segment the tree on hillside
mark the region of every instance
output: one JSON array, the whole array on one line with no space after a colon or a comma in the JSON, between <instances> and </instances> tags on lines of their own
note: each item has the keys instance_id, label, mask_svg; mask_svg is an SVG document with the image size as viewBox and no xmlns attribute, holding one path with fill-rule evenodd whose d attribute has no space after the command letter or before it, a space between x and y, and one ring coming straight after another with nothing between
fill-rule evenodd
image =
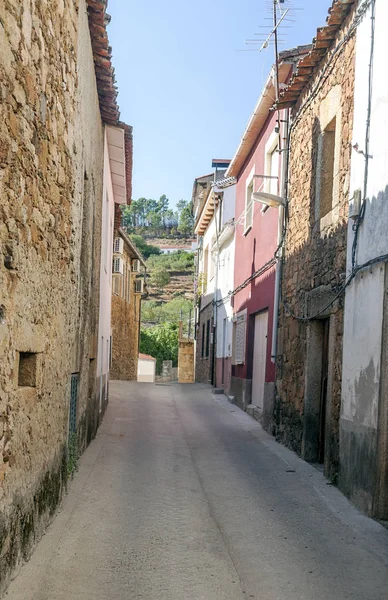
<instances>
[{"instance_id":1,"label":"tree on hillside","mask_svg":"<svg viewBox=\"0 0 388 600\"><path fill-rule=\"evenodd\" d=\"M179 206L179 218L178 229L179 233L184 234L182 235L188 236L193 234L194 223L194 219L191 208L191 203L187 201L182 200L178 202L177 206Z\"/></svg>"},{"instance_id":2,"label":"tree on hillside","mask_svg":"<svg viewBox=\"0 0 388 600\"><path fill-rule=\"evenodd\" d=\"M181 199L177 204L176 211L169 207L169 200L164 193L158 200L143 197L132 201L131 205L122 207L122 227L129 233L137 232L150 234L152 236L165 235L172 235L178 231L180 233L186 236L191 235L193 226L193 220L191 213L190 202Z\"/></svg>"},{"instance_id":3,"label":"tree on hillside","mask_svg":"<svg viewBox=\"0 0 388 600\"><path fill-rule=\"evenodd\" d=\"M159 267L152 271L149 283L148 285L153 288L161 289L170 283L170 275L168 271L165 267Z\"/></svg>"},{"instance_id":4,"label":"tree on hillside","mask_svg":"<svg viewBox=\"0 0 388 600\"><path fill-rule=\"evenodd\" d=\"M152 255L160 255L160 249L156 246L145 243L147 242L140 235L132 234L131 239L137 248L145 259L149 258Z\"/></svg>"}]
</instances>

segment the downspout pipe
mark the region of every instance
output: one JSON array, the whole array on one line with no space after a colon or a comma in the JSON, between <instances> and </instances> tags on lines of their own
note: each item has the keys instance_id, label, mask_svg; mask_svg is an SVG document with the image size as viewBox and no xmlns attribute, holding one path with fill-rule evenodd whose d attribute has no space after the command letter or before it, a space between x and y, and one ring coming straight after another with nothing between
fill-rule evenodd
<instances>
[{"instance_id":1,"label":"downspout pipe","mask_svg":"<svg viewBox=\"0 0 388 600\"><path fill-rule=\"evenodd\" d=\"M277 356L278 342L279 304L280 306L280 290L282 277L283 249L283 237L285 229L285 211L284 206L280 206L278 218L278 247L276 267L273 325L272 336L271 362L276 363ZM287 204L287 179L289 152L289 109L286 109L283 114L283 144L281 178L281 185L282 195ZM279 119L281 115L279 111Z\"/></svg>"}]
</instances>

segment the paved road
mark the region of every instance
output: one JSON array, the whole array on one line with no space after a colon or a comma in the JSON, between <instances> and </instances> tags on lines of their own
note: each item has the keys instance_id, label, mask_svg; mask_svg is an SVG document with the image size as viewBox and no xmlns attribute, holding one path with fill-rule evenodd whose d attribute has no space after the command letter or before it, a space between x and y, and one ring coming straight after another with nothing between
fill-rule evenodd
<instances>
[{"instance_id":1,"label":"paved road","mask_svg":"<svg viewBox=\"0 0 388 600\"><path fill-rule=\"evenodd\" d=\"M206 386L157 385L115 382L111 386L111 401L99 434L80 461L80 467L62 509L30 560L12 584L6 600L245 600L249 598L268 600L388 600L388 531L357 512L336 489L327 484L320 473L274 441L247 415L228 403L224 397L213 397Z\"/></svg>"}]
</instances>

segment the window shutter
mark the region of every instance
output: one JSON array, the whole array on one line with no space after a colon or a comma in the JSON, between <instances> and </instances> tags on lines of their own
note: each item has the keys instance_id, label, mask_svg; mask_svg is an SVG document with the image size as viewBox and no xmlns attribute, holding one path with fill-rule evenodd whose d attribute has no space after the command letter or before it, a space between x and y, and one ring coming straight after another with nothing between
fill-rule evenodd
<instances>
[{"instance_id":1,"label":"window shutter","mask_svg":"<svg viewBox=\"0 0 388 600\"><path fill-rule=\"evenodd\" d=\"M246 314L236 315L235 326L235 349L234 347L235 364L245 364L245 354L246 332Z\"/></svg>"},{"instance_id":2,"label":"window shutter","mask_svg":"<svg viewBox=\"0 0 388 600\"><path fill-rule=\"evenodd\" d=\"M123 238L117 237L114 239L114 249L113 249L115 254L123 254L124 244Z\"/></svg>"}]
</instances>

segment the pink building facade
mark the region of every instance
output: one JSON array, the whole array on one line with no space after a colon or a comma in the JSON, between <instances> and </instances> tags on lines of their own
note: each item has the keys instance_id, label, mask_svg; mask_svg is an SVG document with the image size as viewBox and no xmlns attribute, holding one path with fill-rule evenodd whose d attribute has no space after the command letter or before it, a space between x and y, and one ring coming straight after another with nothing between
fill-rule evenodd
<instances>
[{"instance_id":1,"label":"pink building facade","mask_svg":"<svg viewBox=\"0 0 388 600\"><path fill-rule=\"evenodd\" d=\"M263 192L282 196L282 162L284 154L282 134L286 111L280 113L272 110L276 91L275 73L271 72L226 175L236 177L235 246L233 307L233 350L231 380L229 394L234 397L234 401L245 410L249 407L264 425L270 427L273 413L276 352L273 337L274 313L277 262L277 250L279 242L279 222L282 218L279 208L266 207L254 198L254 193ZM280 68L279 81L286 81L291 71L290 63L283 63Z\"/></svg>"}]
</instances>

